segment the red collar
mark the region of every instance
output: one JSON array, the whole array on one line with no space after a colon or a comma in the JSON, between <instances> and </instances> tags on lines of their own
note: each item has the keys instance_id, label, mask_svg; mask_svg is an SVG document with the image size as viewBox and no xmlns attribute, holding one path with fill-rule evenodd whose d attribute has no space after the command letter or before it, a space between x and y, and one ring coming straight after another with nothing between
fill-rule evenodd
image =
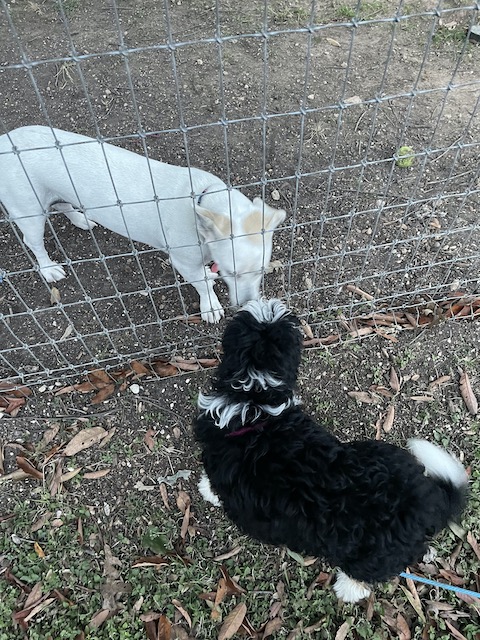
<instances>
[{"instance_id":1,"label":"red collar","mask_svg":"<svg viewBox=\"0 0 480 640\"><path fill-rule=\"evenodd\" d=\"M263 430L268 424L268 420L263 420L243 427L227 434L226 437L232 437L241 436L245 434L250 432Z\"/></svg>"}]
</instances>

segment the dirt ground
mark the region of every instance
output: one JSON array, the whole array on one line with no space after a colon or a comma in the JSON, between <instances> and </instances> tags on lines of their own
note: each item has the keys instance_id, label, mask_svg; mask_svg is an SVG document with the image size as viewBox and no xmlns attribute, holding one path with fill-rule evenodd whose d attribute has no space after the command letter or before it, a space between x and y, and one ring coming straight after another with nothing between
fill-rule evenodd
<instances>
[{"instance_id":1,"label":"dirt ground","mask_svg":"<svg viewBox=\"0 0 480 640\"><path fill-rule=\"evenodd\" d=\"M54 1L8 3L14 31L0 10L0 118L5 130L27 124L51 122L55 126L109 139L141 154L142 144L135 132L145 131L148 152L152 158L178 164L191 164L213 172L251 196L262 194L270 204L287 209L285 226L274 235L274 271L265 277L265 294L285 297L319 334L329 330L339 310L348 318L356 314L361 302L344 290L352 282L373 296L376 304L399 305L404 294L434 294L460 288L473 293L478 285L478 233L479 47L465 41L465 31L478 14L446 3L440 18L428 14L434 3L412 2L400 9L398 23L382 22L394 11L388 2L363 2L357 16L354 4L331 2L318 7L312 21L319 28L311 33L303 28L310 18L310 3L273 0L264 7L257 3L231 3L175 2L165 10L151 0L117 3L116 13L108 2L66 0L63 19ZM97 360L106 365L149 353L202 355L218 341L222 327L185 326L177 316L198 310L197 295L190 285L176 283L167 256L140 245L136 258L128 241L100 228L94 230L97 246L109 259L103 263L89 234L74 227L61 215L53 215L47 245L58 260L72 259L68 278L58 283L60 304L51 303L49 289L32 270L32 262L9 223L0 221L0 266L6 273L0 296L2 358L0 364L3 377L18 371L26 381L44 375L71 375ZM417 156L411 168L397 167L393 155L402 145L410 145ZM11 68L23 58L34 62L32 68ZM266 40L258 36L265 24L274 34ZM222 302L228 306L224 288L218 285ZM115 55L121 44L129 55ZM220 46L214 39L215 33L225 39ZM351 19L364 21L352 29Z\"/></svg>"},{"instance_id":2,"label":"dirt ground","mask_svg":"<svg viewBox=\"0 0 480 640\"><path fill-rule=\"evenodd\" d=\"M478 19L478 11L443 2L440 17L429 14L437 5L427 0L399 4L399 21L386 21L398 7L381 0L366 2L317 2L313 32L303 29L312 11L309 1L271 0L267 3L190 0L161 4L152 0L118 1L116 13L107 1L64 0L63 18L56 1L13 1L0 6L0 125L5 130L28 124L45 124L103 138L141 153L137 131L145 132L148 152L154 159L210 170L251 197L262 194L269 204L287 209L286 224L274 235L273 270L265 276L264 294L283 297L317 336L329 336L365 310L426 304L434 296L456 290L478 292L479 230L480 46L465 41L465 30ZM199 310L194 288L175 280L167 256L137 244L138 259L126 240L98 227L93 231L100 250L109 257L107 272L89 235L55 214L46 244L56 260L72 259L67 278L57 284L61 304L52 303L50 289L33 270L31 258L0 209L0 331L0 380L18 374L35 392L15 418L0 418L5 474L16 469L19 454L46 471L44 480L0 483L3 547L0 551L1 579L6 567L36 583L22 555L27 543L16 545L11 536L38 540L54 554L65 547L79 554L54 575L75 603L76 623L81 630L102 605L89 579L105 580L103 564L88 565L87 576L69 577L67 570L99 556L106 541L121 560L121 577L134 591L116 594L116 614L90 638L142 638L139 611L164 611L188 633L173 604L179 579L175 572L137 575L130 564L148 551L141 537L150 526L157 526L172 540L179 536L183 514L174 506L182 489L192 500L186 552L196 561L181 598L194 623L189 637L216 638L217 629L198 593L216 589L217 557L239 546L243 548L226 565L250 587L246 599L252 624L258 631L268 618L280 579L289 587L276 637L287 638L299 624L297 638L333 638L348 621L347 638L440 640L458 637L445 622L469 640L479 640L478 606L429 589L419 590L424 623L398 583L381 591L374 609L338 608L327 585L310 601L303 597L320 570L330 576L331 569L318 563L301 569L283 553L247 542L218 512L209 510L198 497L199 454L190 434L197 393L208 382L209 370L165 378L132 378L103 404L91 405L92 394L54 394L97 360L102 368L154 356L216 358L223 325L187 324L178 317ZM306 408L343 440L378 437L402 445L415 434L448 446L472 469L472 497L462 537L448 531L437 546L441 560L432 576L441 580L455 549L460 545L455 574L465 587L479 591L478 559L465 540L467 531L479 537L478 419L468 414L460 394L458 366L469 374L478 397L479 330L476 321L440 322L431 327L393 333L394 339L376 336L306 351L298 387ZM105 447L92 446L68 461L61 449L81 428L116 429ZM62 618L56 609L34 619L28 638L78 638L51 630ZM57 511L80 513L91 540L77 551L76 520L69 523L73 538L65 535ZM159 492L159 480L184 470L193 472L168 488L169 512ZM412 147L417 157L409 169L396 166L394 154L404 144ZM60 484L60 497L51 495L52 472L69 473L81 466L81 474ZM8 584L8 606L16 612L25 604L19 585ZM0 640L13 640L10 613L0 630ZM48 449L41 447L43 435L55 425L60 425ZM400 376L401 390L392 392L389 379L392 366ZM349 391L369 392L370 402L356 402ZM410 635L390 623L400 615L406 620ZM371 302L345 288L352 284L372 296ZM46 515L46 525L33 535L30 525ZM395 419L388 433L383 427L391 405ZM228 307L225 287L218 283L221 301ZM122 620L139 635L118 630ZM22 57L36 63L16 70ZM127 47L128 55L116 55L120 45ZM323 627L304 633L321 619ZM108 470L105 476L83 477ZM7 20L6 6L17 34Z\"/></svg>"}]
</instances>

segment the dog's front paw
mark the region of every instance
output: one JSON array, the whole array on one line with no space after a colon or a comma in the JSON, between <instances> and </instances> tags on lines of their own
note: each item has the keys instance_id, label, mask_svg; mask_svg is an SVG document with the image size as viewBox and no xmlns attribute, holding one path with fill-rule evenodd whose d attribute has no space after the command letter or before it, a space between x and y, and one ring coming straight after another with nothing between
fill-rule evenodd
<instances>
[{"instance_id":1,"label":"dog's front paw","mask_svg":"<svg viewBox=\"0 0 480 640\"><path fill-rule=\"evenodd\" d=\"M209 478L203 470L200 479L198 483L198 488L200 493L205 500L215 506L221 506L220 500L216 494L212 490Z\"/></svg>"},{"instance_id":2,"label":"dog's front paw","mask_svg":"<svg viewBox=\"0 0 480 640\"><path fill-rule=\"evenodd\" d=\"M53 263L49 265L41 268L41 273L47 282L55 282L60 280L66 277L66 274L62 266L56 263Z\"/></svg>"},{"instance_id":3,"label":"dog's front paw","mask_svg":"<svg viewBox=\"0 0 480 640\"><path fill-rule=\"evenodd\" d=\"M210 304L206 309L201 306L201 314L202 320L208 323L217 323L221 320L224 315L224 311L222 307L217 308L213 309Z\"/></svg>"}]
</instances>

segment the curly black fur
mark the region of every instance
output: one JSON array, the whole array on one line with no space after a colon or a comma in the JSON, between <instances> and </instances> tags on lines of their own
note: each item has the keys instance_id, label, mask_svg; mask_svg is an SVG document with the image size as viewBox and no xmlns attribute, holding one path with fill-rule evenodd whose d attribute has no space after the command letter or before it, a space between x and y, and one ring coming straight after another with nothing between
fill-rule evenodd
<instances>
[{"instance_id":1,"label":"curly black fur","mask_svg":"<svg viewBox=\"0 0 480 640\"><path fill-rule=\"evenodd\" d=\"M389 579L423 556L426 550L427 541L461 513L466 500L466 484L460 487L448 480L426 476L424 467L410 452L380 441L342 443L293 403L293 395L300 359L302 341L298 321L293 315L284 315L272 322L259 319L246 310L238 313L227 327L223 340L224 356L213 384L213 394L205 399L194 428L196 437L201 446L203 463L213 489L218 495L229 518L242 530L254 538L273 545L286 545L293 551L323 557L357 580L373 583ZM210 413L208 406L213 398L227 409L236 403L246 407L245 412L233 414L224 428L218 427L218 414ZM248 392L240 384L252 370L268 374L281 381L281 385L264 388L259 382ZM273 415L275 407L284 403L286 408L278 415Z\"/></svg>"}]
</instances>

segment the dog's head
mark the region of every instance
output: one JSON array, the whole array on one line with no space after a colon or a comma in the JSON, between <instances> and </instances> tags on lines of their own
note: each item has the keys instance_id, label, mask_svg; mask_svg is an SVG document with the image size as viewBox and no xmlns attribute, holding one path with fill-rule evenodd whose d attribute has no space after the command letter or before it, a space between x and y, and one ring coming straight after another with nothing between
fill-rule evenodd
<instances>
[{"instance_id":1,"label":"dog's head","mask_svg":"<svg viewBox=\"0 0 480 640\"><path fill-rule=\"evenodd\" d=\"M222 343L224 354L218 370L217 380L225 390L233 390L249 396L256 395L259 402L269 403L284 399L285 394L293 391L296 381L301 356L302 336L298 319L278 300L256 300L248 303L239 311L229 323L224 333Z\"/></svg>"},{"instance_id":2,"label":"dog's head","mask_svg":"<svg viewBox=\"0 0 480 640\"><path fill-rule=\"evenodd\" d=\"M255 198L252 202L238 191L232 190L228 196L225 192L206 194L201 199L202 206L196 205L197 227L203 241L207 245L212 258L218 266L219 273L228 286L230 300L233 305L240 305L258 297L263 274L270 261L272 252L273 232L284 220L286 215L285 211L272 208L259 198Z\"/></svg>"}]
</instances>

